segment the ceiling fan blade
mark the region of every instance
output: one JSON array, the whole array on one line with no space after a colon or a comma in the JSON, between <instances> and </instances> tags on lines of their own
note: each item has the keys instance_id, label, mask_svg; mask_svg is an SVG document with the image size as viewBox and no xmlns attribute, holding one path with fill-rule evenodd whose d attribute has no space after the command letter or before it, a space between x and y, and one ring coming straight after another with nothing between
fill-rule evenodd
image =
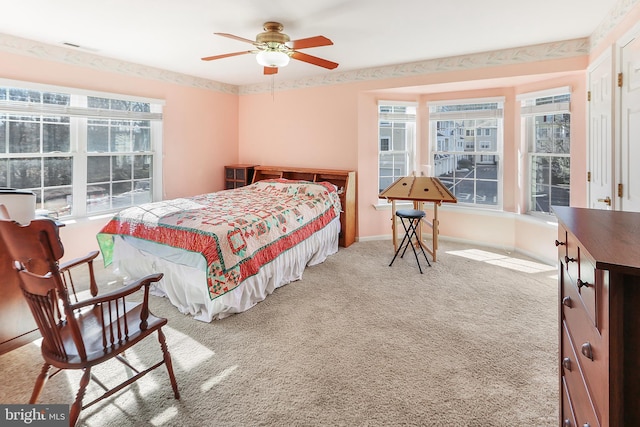
<instances>
[{"instance_id":1,"label":"ceiling fan blade","mask_svg":"<svg viewBox=\"0 0 640 427\"><path fill-rule=\"evenodd\" d=\"M292 49L300 49L331 45L334 43L329 39L323 36L316 36L313 37L291 41L290 44Z\"/></svg>"},{"instance_id":2,"label":"ceiling fan blade","mask_svg":"<svg viewBox=\"0 0 640 427\"><path fill-rule=\"evenodd\" d=\"M244 42L252 44L256 44L256 42L254 40L250 40L242 37L236 36L232 34L226 33L213 33L216 35L225 37Z\"/></svg>"},{"instance_id":3,"label":"ceiling fan blade","mask_svg":"<svg viewBox=\"0 0 640 427\"><path fill-rule=\"evenodd\" d=\"M264 75L270 75L277 74L278 72L278 68L276 67L266 67L265 65L264 70Z\"/></svg>"},{"instance_id":4,"label":"ceiling fan blade","mask_svg":"<svg viewBox=\"0 0 640 427\"><path fill-rule=\"evenodd\" d=\"M229 57L252 53L252 51L240 51L242 52L237 52L219 55L212 56L200 58L204 61L207 61L219 59Z\"/></svg>"},{"instance_id":5,"label":"ceiling fan blade","mask_svg":"<svg viewBox=\"0 0 640 427\"><path fill-rule=\"evenodd\" d=\"M334 69L340 64L310 55L296 51L290 56L293 58L305 62L322 67L329 69Z\"/></svg>"}]
</instances>

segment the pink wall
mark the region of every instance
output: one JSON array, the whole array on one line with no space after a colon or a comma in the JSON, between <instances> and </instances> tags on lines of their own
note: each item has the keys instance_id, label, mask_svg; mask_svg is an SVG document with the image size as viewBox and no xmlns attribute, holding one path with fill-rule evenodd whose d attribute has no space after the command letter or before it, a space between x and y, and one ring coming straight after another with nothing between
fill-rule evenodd
<instances>
[{"instance_id":1,"label":"pink wall","mask_svg":"<svg viewBox=\"0 0 640 427\"><path fill-rule=\"evenodd\" d=\"M163 128L163 166L164 198L170 198L192 195L224 189L223 165L238 162L238 96L154 80L107 72L24 56L0 52L0 78L9 79L160 99L165 100ZM76 257L97 248L95 234L107 220L103 219L91 221L87 220L65 226L60 233L66 245L66 258Z\"/></svg>"},{"instance_id":2,"label":"pink wall","mask_svg":"<svg viewBox=\"0 0 640 427\"><path fill-rule=\"evenodd\" d=\"M474 240L499 246L514 247L545 257L549 252L547 245L554 235L554 228L543 221L522 220L524 183L516 164L522 155L517 94L561 86L572 86L572 206L584 206L586 198L586 135L585 72L590 60L606 49L640 20L639 3L606 35L597 40L598 44L588 56L376 80L369 80L238 96L207 90L0 52L0 78L4 78L164 99L164 197L171 198L218 190L223 187L222 166L234 162L357 170L358 177L358 240L390 237L389 210L377 208L377 100L399 99L415 101L423 105L430 100L477 96L505 96L504 213L494 214L445 206L441 210L441 235L454 238ZM80 254L95 246L95 233L103 222L94 221L68 225L63 231ZM428 161L428 115L422 110L418 124L420 165Z\"/></svg>"},{"instance_id":3,"label":"pink wall","mask_svg":"<svg viewBox=\"0 0 640 427\"><path fill-rule=\"evenodd\" d=\"M590 63L596 59L606 50L617 43L615 42L626 34L629 31L640 24L640 3L638 3L631 8L617 24L606 31L598 38L598 34L592 35L592 41L593 45L590 54ZM625 1L620 1L617 5L620 9L633 2ZM618 17L618 12L622 13L622 10L615 12L614 16Z\"/></svg>"},{"instance_id":4,"label":"pink wall","mask_svg":"<svg viewBox=\"0 0 640 427\"><path fill-rule=\"evenodd\" d=\"M379 207L377 165L377 101L382 100L405 100L419 103L418 137L420 164L429 163L428 116L425 106L428 101L501 96L505 98L504 128L503 207L506 212L520 212L524 203L521 177L517 162L522 153L519 103L515 100L518 93L567 86L572 86L574 99L572 121L572 158L576 173L572 177L572 203L583 205L586 192L583 177L586 165L585 112L584 105L586 56L569 59L409 77L293 90L265 94L243 95L240 102L240 161L252 163L293 166L326 167L356 170L358 175L358 240L390 237L390 212ZM480 214L475 210L463 210L446 206L441 209L441 235L513 248L517 241L517 220L510 216L506 227L504 216ZM456 90L457 82L464 83L465 90ZM541 239L549 238L548 232Z\"/></svg>"},{"instance_id":5,"label":"pink wall","mask_svg":"<svg viewBox=\"0 0 640 427\"><path fill-rule=\"evenodd\" d=\"M356 126L358 111L356 107L357 91L346 90L346 84L289 91L240 96L240 107L239 156L243 163L341 169L356 169L358 156L356 143L358 131Z\"/></svg>"}]
</instances>

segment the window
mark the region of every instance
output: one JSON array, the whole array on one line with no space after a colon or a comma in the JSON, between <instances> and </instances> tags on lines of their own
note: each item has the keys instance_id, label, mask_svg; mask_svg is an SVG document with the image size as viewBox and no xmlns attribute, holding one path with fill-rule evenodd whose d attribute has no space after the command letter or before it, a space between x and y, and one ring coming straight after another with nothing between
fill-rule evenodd
<instances>
[{"instance_id":1,"label":"window","mask_svg":"<svg viewBox=\"0 0 640 427\"><path fill-rule=\"evenodd\" d=\"M380 140L380 151L390 151L391 147L391 139L388 137L381 137Z\"/></svg>"},{"instance_id":2,"label":"window","mask_svg":"<svg viewBox=\"0 0 640 427\"><path fill-rule=\"evenodd\" d=\"M433 160L432 165L433 175L439 178L457 198L459 204L476 205L497 208L501 207L502 186L500 164L502 153L502 120L503 100L482 102L430 103L430 130Z\"/></svg>"},{"instance_id":3,"label":"window","mask_svg":"<svg viewBox=\"0 0 640 427\"><path fill-rule=\"evenodd\" d=\"M36 195L37 209L45 210L59 218L83 216L117 209L150 201L160 194L160 156L156 156L161 144L161 105L159 101L127 99L116 95L77 93L67 88L15 87L29 84L0 83L0 186L33 191Z\"/></svg>"},{"instance_id":4,"label":"window","mask_svg":"<svg viewBox=\"0 0 640 427\"><path fill-rule=\"evenodd\" d=\"M381 102L378 107L379 123L379 153L378 157L379 179L379 191L383 190L393 183L396 179L409 175L415 168L415 142L416 104L401 104Z\"/></svg>"},{"instance_id":5,"label":"window","mask_svg":"<svg viewBox=\"0 0 640 427\"><path fill-rule=\"evenodd\" d=\"M522 98L522 108L523 134L528 154L528 212L551 214L551 207L555 205L560 206L570 206L570 93L560 93L558 94Z\"/></svg>"}]
</instances>

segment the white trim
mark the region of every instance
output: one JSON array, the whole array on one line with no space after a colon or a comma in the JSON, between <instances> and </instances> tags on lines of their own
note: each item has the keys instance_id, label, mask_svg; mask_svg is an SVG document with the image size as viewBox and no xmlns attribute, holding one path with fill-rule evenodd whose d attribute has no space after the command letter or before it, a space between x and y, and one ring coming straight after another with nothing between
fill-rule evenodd
<instances>
[{"instance_id":1,"label":"white trim","mask_svg":"<svg viewBox=\"0 0 640 427\"><path fill-rule=\"evenodd\" d=\"M434 106L447 105L476 104L485 103L500 102L505 103L505 97L500 96L498 97L468 98L462 99L448 100L432 101L428 101L427 104L428 107Z\"/></svg>"},{"instance_id":2,"label":"white trim","mask_svg":"<svg viewBox=\"0 0 640 427\"><path fill-rule=\"evenodd\" d=\"M0 100L0 112L19 115L23 114L34 115L52 115L70 117L78 117L95 118L127 120L162 120L162 113L142 112L118 110L71 106L52 104L44 104L32 102L25 102Z\"/></svg>"},{"instance_id":3,"label":"white trim","mask_svg":"<svg viewBox=\"0 0 640 427\"><path fill-rule=\"evenodd\" d=\"M432 101L427 103L429 110L428 116L429 120L460 120L483 119L487 118L502 119L504 109L505 97L491 97L487 98L459 99L444 101ZM458 111L454 111L438 112L432 111L433 107L453 105L489 104L490 104L491 103L501 104L495 109L466 110Z\"/></svg>"},{"instance_id":4,"label":"white trim","mask_svg":"<svg viewBox=\"0 0 640 427\"><path fill-rule=\"evenodd\" d=\"M417 108L419 104L418 102L412 101L407 101L395 100L391 101L383 100L378 100L378 104L377 102L378 107L382 105L399 106L413 106Z\"/></svg>"},{"instance_id":5,"label":"white trim","mask_svg":"<svg viewBox=\"0 0 640 427\"><path fill-rule=\"evenodd\" d=\"M103 118L133 120L162 120L162 108L165 104L164 100L88 90L68 87L5 79L0 79L0 87L33 90L41 92L56 93L68 95L72 98L76 96L104 98L151 104L151 112L141 112L94 108L84 106L70 105L44 104L31 102L0 100L0 112L11 114L55 115L71 117ZM153 108L154 104L159 107Z\"/></svg>"},{"instance_id":6,"label":"white trim","mask_svg":"<svg viewBox=\"0 0 640 427\"><path fill-rule=\"evenodd\" d=\"M31 82L25 81L0 78L0 86L11 87L21 89L30 89L49 92L69 93L75 95L81 95L99 97L122 100L165 105L165 100L161 99L128 95L116 93L82 89L78 88L54 85Z\"/></svg>"},{"instance_id":7,"label":"white trim","mask_svg":"<svg viewBox=\"0 0 640 427\"><path fill-rule=\"evenodd\" d=\"M524 117L538 115L558 113L570 113L570 102L557 102L559 103L554 103L539 105L521 106L521 116Z\"/></svg>"},{"instance_id":8,"label":"white trim","mask_svg":"<svg viewBox=\"0 0 640 427\"><path fill-rule=\"evenodd\" d=\"M503 106L496 109L487 109L479 110L461 111L439 112L429 112L429 120L462 120L485 119L489 118L494 119L503 119Z\"/></svg>"},{"instance_id":9,"label":"white trim","mask_svg":"<svg viewBox=\"0 0 640 427\"><path fill-rule=\"evenodd\" d=\"M572 86L565 86L561 87L547 89L539 91L522 93L517 95L515 100L520 101L532 99L541 98L569 93L570 95L572 92Z\"/></svg>"}]
</instances>

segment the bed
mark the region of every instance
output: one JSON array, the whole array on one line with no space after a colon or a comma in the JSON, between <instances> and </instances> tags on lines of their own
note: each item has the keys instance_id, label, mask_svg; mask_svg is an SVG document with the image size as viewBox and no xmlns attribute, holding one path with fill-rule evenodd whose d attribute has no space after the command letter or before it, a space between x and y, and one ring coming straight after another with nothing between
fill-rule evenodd
<instances>
[{"instance_id":1,"label":"bed","mask_svg":"<svg viewBox=\"0 0 640 427\"><path fill-rule=\"evenodd\" d=\"M128 208L116 214L98 233L97 238L106 265L112 264L115 272L123 277L137 277L155 272L164 272L164 277L153 290L154 294L166 297L182 312L204 322L208 322L245 311L264 299L277 288L300 279L306 266L320 263L338 251L338 246L349 246L355 239L355 172L259 166L255 168L253 183L244 187L189 197L150 203Z\"/></svg>"}]
</instances>

